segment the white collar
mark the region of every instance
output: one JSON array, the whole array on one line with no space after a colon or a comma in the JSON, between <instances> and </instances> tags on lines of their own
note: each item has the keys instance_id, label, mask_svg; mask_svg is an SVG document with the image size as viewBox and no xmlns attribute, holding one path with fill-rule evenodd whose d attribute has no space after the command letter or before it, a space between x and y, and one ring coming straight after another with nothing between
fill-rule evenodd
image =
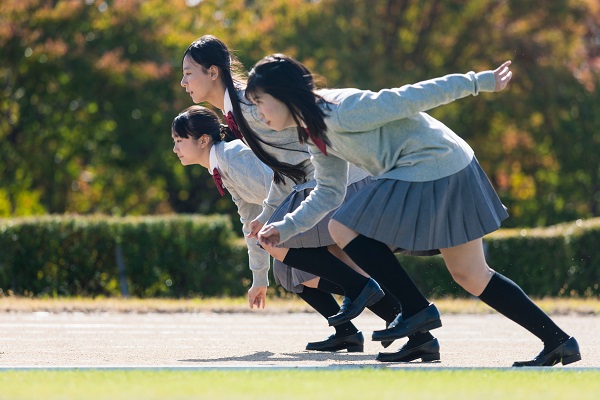
<instances>
[{"instance_id":1,"label":"white collar","mask_svg":"<svg viewBox=\"0 0 600 400\"><path fill-rule=\"evenodd\" d=\"M228 112L232 112L233 114L233 106L228 92L228 88L226 88L224 96L224 105L223 114L226 115L227 115Z\"/></svg>"},{"instance_id":2,"label":"white collar","mask_svg":"<svg viewBox=\"0 0 600 400\"><path fill-rule=\"evenodd\" d=\"M219 170L218 160L216 154L216 146L220 143L214 143L210 150L209 157L209 167L210 165L209 172L212 176L213 175L213 171L215 168Z\"/></svg>"}]
</instances>

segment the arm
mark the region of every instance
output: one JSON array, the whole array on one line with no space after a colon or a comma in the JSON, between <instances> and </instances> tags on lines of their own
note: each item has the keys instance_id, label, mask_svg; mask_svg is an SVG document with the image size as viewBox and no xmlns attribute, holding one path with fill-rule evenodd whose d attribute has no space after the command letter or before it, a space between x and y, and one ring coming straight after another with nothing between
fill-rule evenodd
<instances>
[{"instance_id":1,"label":"arm","mask_svg":"<svg viewBox=\"0 0 600 400\"><path fill-rule=\"evenodd\" d=\"M337 108L335 115L331 116L335 124L341 131L354 132L373 130L391 121L405 118L470 95L476 96L481 91L491 92L504 89L513 74L507 69L511 62L506 62L494 71L486 71L478 73L470 72L466 74L454 74L392 89L385 89L378 92L364 91L357 91L344 98Z\"/></svg>"},{"instance_id":2,"label":"arm","mask_svg":"<svg viewBox=\"0 0 600 400\"><path fill-rule=\"evenodd\" d=\"M264 232L270 228L271 233L275 227L279 239L277 242L283 242L290 238L311 228L315 225L328 213L341 205L345 197L348 175L348 162L332 155L324 156L312 143L309 147L312 153L311 161L315 167L315 177L317 184L315 188L294 212L287 214L282 221L276 222L263 227ZM258 237L263 239L262 234Z\"/></svg>"},{"instance_id":3,"label":"arm","mask_svg":"<svg viewBox=\"0 0 600 400\"><path fill-rule=\"evenodd\" d=\"M238 151L234 158L230 159L226 167L230 178L235 183L235 187L230 191L232 198L238 209L244 237L248 248L249 260L249 265L253 275L252 287L268 287L268 271L270 267L270 255L258 245L257 239L249 236L251 231L250 223L259 215L263 208L257 203L266 196L267 189L272 179L272 172L246 147L243 151ZM255 198L256 203L250 203L243 198Z\"/></svg>"},{"instance_id":4,"label":"arm","mask_svg":"<svg viewBox=\"0 0 600 400\"><path fill-rule=\"evenodd\" d=\"M268 286L268 273L270 266L270 257L268 253L258 245L258 241L254 238L248 237L250 230L249 224L262 209L259 205L247 203L242 199L232 190L232 197L238 209L239 214L245 241L248 249L249 265L253 277L252 282L252 287Z\"/></svg>"}]
</instances>

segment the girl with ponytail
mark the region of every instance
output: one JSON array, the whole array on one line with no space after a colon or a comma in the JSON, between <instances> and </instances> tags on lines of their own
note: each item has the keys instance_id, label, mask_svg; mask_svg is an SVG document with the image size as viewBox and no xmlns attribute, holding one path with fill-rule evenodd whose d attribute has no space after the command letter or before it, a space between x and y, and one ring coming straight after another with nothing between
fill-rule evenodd
<instances>
[{"instance_id":1,"label":"girl with ponytail","mask_svg":"<svg viewBox=\"0 0 600 400\"><path fill-rule=\"evenodd\" d=\"M274 130L309 127L299 140L309 143L317 181L316 188L300 207L279 221L266 225L258 235L262 245L276 244L309 227L333 209L338 209L329 222L330 231L336 242L361 268L378 280L392 278L397 284L389 288L402 304L402 314L385 330L373 332L373 340L399 339L420 331L441 327L440 313L425 297L399 263L390 249L399 248L415 251L439 250L452 277L469 293L529 331L544 343L542 350L534 359L514 362L514 367L566 365L581 360L578 343L537 307L516 283L489 267L485 258L482 237L498 229L508 214L469 145L449 128L426 113L430 109L472 95L503 90L511 79L510 60L493 70L448 75L414 84L375 92L350 88L314 91L310 73L299 61L279 53L259 60L249 74L246 96L258 106L260 116L275 122ZM337 176L347 168L349 162L360 165L372 174L374 180L347 202L343 200L344 187L337 182ZM381 361L399 361L413 354L432 351L430 344L415 346L410 341L397 352L380 354Z\"/></svg>"}]
</instances>

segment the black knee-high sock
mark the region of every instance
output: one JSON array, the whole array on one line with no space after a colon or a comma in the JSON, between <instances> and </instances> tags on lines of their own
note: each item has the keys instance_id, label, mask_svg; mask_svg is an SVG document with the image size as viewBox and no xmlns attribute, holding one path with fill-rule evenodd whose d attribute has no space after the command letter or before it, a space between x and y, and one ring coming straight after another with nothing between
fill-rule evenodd
<instances>
[{"instance_id":1,"label":"black knee-high sock","mask_svg":"<svg viewBox=\"0 0 600 400\"><path fill-rule=\"evenodd\" d=\"M383 243L367 237L360 235L349 243L343 249L357 265L390 291L400 302L404 318L408 318L427 307L429 303L410 277L403 268L391 250Z\"/></svg>"},{"instance_id":2,"label":"black knee-high sock","mask_svg":"<svg viewBox=\"0 0 600 400\"><path fill-rule=\"evenodd\" d=\"M523 327L542 340L546 350L553 350L570 337L563 331L536 305L531 300L517 284L511 280L496 272L492 277L489 283L479 297L482 301L502 314Z\"/></svg>"},{"instance_id":3,"label":"black knee-high sock","mask_svg":"<svg viewBox=\"0 0 600 400\"><path fill-rule=\"evenodd\" d=\"M393 321L396 317L402 310L401 304L398 300L384 285L380 285L384 291L385 295L381 300L376 303L372 305L367 307L370 310L376 315L385 321L386 325Z\"/></svg>"},{"instance_id":4,"label":"black knee-high sock","mask_svg":"<svg viewBox=\"0 0 600 400\"><path fill-rule=\"evenodd\" d=\"M312 307L321 315L326 318L336 314L340 309L339 305L331 294L314 288L304 287L303 291L297 295ZM358 331L351 321L335 326L337 336L347 336Z\"/></svg>"},{"instance_id":5,"label":"black knee-high sock","mask_svg":"<svg viewBox=\"0 0 600 400\"><path fill-rule=\"evenodd\" d=\"M318 276L329 280L342 286L347 296L353 300L358 296L368 281L368 279L351 268L328 251L326 247L318 248L293 248L289 250L283 262L288 265L303 271L311 273Z\"/></svg>"},{"instance_id":6,"label":"black knee-high sock","mask_svg":"<svg viewBox=\"0 0 600 400\"><path fill-rule=\"evenodd\" d=\"M386 288L381 286L385 293L384 297L376 303L367 307L371 311L386 322L386 326L395 319L395 318L401 311L401 306L399 302ZM345 295L342 287L324 278L320 278L318 285L318 289L325 292L341 295Z\"/></svg>"},{"instance_id":7,"label":"black knee-high sock","mask_svg":"<svg viewBox=\"0 0 600 400\"><path fill-rule=\"evenodd\" d=\"M339 295L345 295L344 289L339 285L324 278L320 278L317 287L320 290L327 293L331 293Z\"/></svg>"}]
</instances>

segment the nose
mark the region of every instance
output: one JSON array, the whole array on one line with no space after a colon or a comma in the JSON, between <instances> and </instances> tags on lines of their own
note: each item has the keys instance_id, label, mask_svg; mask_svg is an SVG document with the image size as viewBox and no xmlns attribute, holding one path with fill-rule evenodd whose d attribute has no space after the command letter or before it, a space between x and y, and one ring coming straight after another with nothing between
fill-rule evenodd
<instances>
[{"instance_id":1,"label":"nose","mask_svg":"<svg viewBox=\"0 0 600 400\"><path fill-rule=\"evenodd\" d=\"M182 77L181 82L180 81L181 86L185 88L187 84L186 80L185 82L185 77L186 76Z\"/></svg>"}]
</instances>

